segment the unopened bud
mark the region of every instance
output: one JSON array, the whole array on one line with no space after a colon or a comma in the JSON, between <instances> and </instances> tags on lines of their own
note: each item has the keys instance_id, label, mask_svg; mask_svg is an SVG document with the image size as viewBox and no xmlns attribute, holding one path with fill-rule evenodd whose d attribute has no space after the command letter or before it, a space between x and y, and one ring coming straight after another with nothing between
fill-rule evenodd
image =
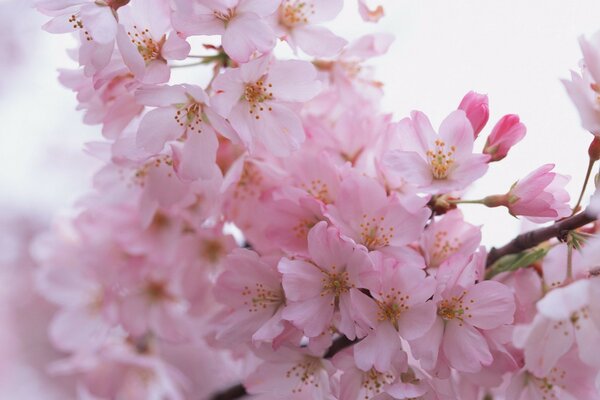
<instances>
[{"instance_id":1,"label":"unopened bud","mask_svg":"<svg viewBox=\"0 0 600 400\"><path fill-rule=\"evenodd\" d=\"M524 137L526 133L526 129L525 125L521 123L519 117L516 115L510 114L502 117L494 127L488 137L484 148L483 153L491 156L490 162L502 160L507 154L510 149Z\"/></svg>"},{"instance_id":2,"label":"unopened bud","mask_svg":"<svg viewBox=\"0 0 600 400\"><path fill-rule=\"evenodd\" d=\"M484 95L471 91L465 95L458 107L459 110L463 110L471 123L474 133L474 137L476 138L487 122L489 118L489 108L487 95Z\"/></svg>"},{"instance_id":3,"label":"unopened bud","mask_svg":"<svg viewBox=\"0 0 600 400\"><path fill-rule=\"evenodd\" d=\"M591 143L588 149L588 154L590 158L590 160L595 161L600 160L600 138L596 136L594 136L594 138Z\"/></svg>"}]
</instances>

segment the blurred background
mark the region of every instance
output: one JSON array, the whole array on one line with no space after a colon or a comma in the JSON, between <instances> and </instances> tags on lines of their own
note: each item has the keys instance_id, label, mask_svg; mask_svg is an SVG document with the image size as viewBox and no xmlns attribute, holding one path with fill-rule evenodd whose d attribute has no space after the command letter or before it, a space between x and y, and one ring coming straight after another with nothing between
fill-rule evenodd
<instances>
[{"instance_id":1,"label":"blurred background","mask_svg":"<svg viewBox=\"0 0 600 400\"><path fill-rule=\"evenodd\" d=\"M576 68L581 57L577 41L579 34L591 35L600 28L600 3L596 0L580 0L575 3L558 0L474 0L442 1L372 0L373 5L381 3L387 15L376 25L362 23L356 11L356 3L352 0L346 2L343 12L330 26L338 35L351 39L373 32L391 32L397 37L388 54L371 62L377 69L376 77L385 84L384 111L393 112L396 120L405 116L413 109L425 111L436 128L448 113L456 108L463 95L471 89L489 95L491 118L476 146L483 147L486 135L501 115L517 113L528 128L528 134L503 162L491 166L490 171L465 198L479 198L489 194L505 192L513 182L543 163L555 163L557 171L573 177L568 187L572 197L577 197L587 165L587 148L592 136L581 128L578 116L559 80ZM57 357L47 343L45 328L52 309L33 294L30 274L33 264L28 254L31 238L48 226L56 215L68 213L76 199L90 187L91 176L100 163L83 153L83 143L100 139L100 127L84 125L73 92L59 85L56 69L77 67L65 52L76 44L69 35L51 35L39 29L46 19L31 9L31 0L0 0L0 328L0 399L65 399L60 382L45 373L46 364ZM521 229L520 221L507 216L505 210L474 206L464 210L471 222L483 225L484 245L502 245Z\"/></svg>"}]
</instances>

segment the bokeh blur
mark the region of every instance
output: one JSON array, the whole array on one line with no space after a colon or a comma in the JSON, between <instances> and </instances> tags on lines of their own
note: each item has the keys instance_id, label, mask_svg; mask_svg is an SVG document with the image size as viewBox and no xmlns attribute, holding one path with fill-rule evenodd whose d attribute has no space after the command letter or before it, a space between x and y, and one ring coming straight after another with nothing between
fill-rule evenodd
<instances>
[{"instance_id":1,"label":"bokeh blur","mask_svg":"<svg viewBox=\"0 0 600 400\"><path fill-rule=\"evenodd\" d=\"M504 114L517 113L528 127L528 135L499 166L494 165L484 179L465 197L478 198L488 194L504 192L514 181L543 163L556 163L556 171L573 176L568 187L573 198L577 195L587 165L586 150L592 135L583 131L576 112L558 79L568 77L570 69L575 69L581 56L576 39L581 34L590 35L600 28L600 3L592 0L580 0L575 3L558 0L470 0L456 1L422 0L381 0L387 15L376 25L359 24L355 1L348 1L343 12L331 26L334 31L349 39L374 31L392 32L396 40L389 53L374 62L378 79L385 84L384 108L400 119L414 109L425 111L436 125L455 107L468 90L489 94L491 115L490 125ZM72 212L76 199L90 187L93 171L100 164L84 152L84 143L101 139L99 127L84 125L73 93L59 84L57 69L77 67L66 51L75 44L73 37L47 34L40 29L46 18L33 11L30 0L0 0L0 399L69 399L73 389L47 372L48 365L58 357L46 340L46 327L52 308L35 295L30 273L36 266L31 257L33 238L42 233L57 215ZM468 219L482 225L485 245L503 244L522 228L519 220L507 222L505 211L473 206L467 213ZM195 71L186 71L186 79L195 79Z\"/></svg>"}]
</instances>

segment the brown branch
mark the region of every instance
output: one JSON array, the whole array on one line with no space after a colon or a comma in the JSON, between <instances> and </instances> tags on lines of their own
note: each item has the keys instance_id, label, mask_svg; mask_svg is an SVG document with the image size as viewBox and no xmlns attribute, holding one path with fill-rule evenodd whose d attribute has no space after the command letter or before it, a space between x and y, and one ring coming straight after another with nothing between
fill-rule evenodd
<instances>
[{"instance_id":1,"label":"brown branch","mask_svg":"<svg viewBox=\"0 0 600 400\"><path fill-rule=\"evenodd\" d=\"M559 221L550 226L527 232L516 237L505 245L499 248L493 248L489 251L486 262L486 267L489 267L502 257L511 254L516 254L520 252L534 247L546 241L555 237L562 241L566 240L566 234L570 231L579 228L596 220L596 217L587 212L589 210L585 210L578 214Z\"/></svg>"},{"instance_id":2,"label":"brown branch","mask_svg":"<svg viewBox=\"0 0 600 400\"><path fill-rule=\"evenodd\" d=\"M217 393L210 398L212 400L232 400L241 398L248 394L243 385L241 384L237 384L223 391ZM331 346L324 355L323 357L327 359L332 358L335 354L357 342L357 340L351 340L344 336L341 336L333 341Z\"/></svg>"}]
</instances>

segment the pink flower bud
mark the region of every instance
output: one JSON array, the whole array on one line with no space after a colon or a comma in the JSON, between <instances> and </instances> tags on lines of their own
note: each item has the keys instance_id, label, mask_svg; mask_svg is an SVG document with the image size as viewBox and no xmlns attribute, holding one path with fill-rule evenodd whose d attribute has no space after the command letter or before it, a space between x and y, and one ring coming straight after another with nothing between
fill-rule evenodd
<instances>
[{"instance_id":1,"label":"pink flower bud","mask_svg":"<svg viewBox=\"0 0 600 400\"><path fill-rule=\"evenodd\" d=\"M526 133L526 129L525 125L521 123L519 117L516 115L511 114L503 116L494 127L486 142L483 153L491 156L490 162L494 161L498 161L506 157L507 154L511 147L523 139Z\"/></svg>"},{"instance_id":2,"label":"pink flower bud","mask_svg":"<svg viewBox=\"0 0 600 400\"><path fill-rule=\"evenodd\" d=\"M489 118L489 108L487 95L484 95L471 91L466 94L457 109L465 111L467 117L471 123L474 132L474 136L477 137L479 133L485 126Z\"/></svg>"},{"instance_id":3,"label":"pink flower bud","mask_svg":"<svg viewBox=\"0 0 600 400\"><path fill-rule=\"evenodd\" d=\"M550 171L554 168L554 164L547 164L540 167L513 185L513 186L507 194L507 201L504 205L508 208L510 213L516 216L521 215L536 223L540 223L555 220L570 215L571 211L569 204L569 193L564 189L570 178Z\"/></svg>"}]
</instances>

